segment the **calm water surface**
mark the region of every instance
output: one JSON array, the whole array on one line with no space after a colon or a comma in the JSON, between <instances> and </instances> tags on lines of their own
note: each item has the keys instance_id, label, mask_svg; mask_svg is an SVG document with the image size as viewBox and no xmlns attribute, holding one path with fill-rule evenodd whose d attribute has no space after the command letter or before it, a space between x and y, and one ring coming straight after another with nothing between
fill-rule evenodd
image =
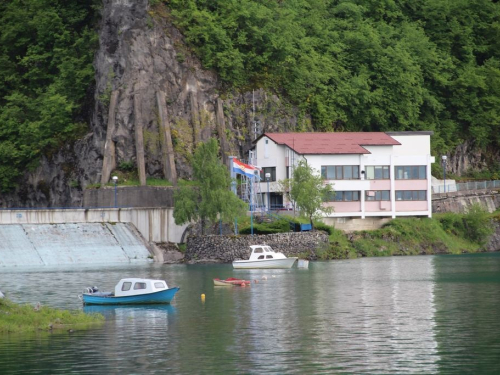
<instances>
[{"instance_id":1,"label":"calm water surface","mask_svg":"<svg viewBox=\"0 0 500 375\"><path fill-rule=\"evenodd\" d=\"M107 321L102 328L85 331L30 335L0 335L0 374L346 374L401 374L420 373L486 374L500 372L500 254L379 258L311 263L308 270L233 270L230 265L141 265L63 269L0 269L0 288L12 301L34 304L38 302L53 307L103 313ZM182 287L171 306L127 307L82 307L77 296L85 286L97 285L103 290L111 290L121 277L165 278L169 285ZM237 277L259 281L248 288L234 287L213 287L213 277ZM202 292L207 296L205 302L200 301Z\"/></svg>"}]
</instances>

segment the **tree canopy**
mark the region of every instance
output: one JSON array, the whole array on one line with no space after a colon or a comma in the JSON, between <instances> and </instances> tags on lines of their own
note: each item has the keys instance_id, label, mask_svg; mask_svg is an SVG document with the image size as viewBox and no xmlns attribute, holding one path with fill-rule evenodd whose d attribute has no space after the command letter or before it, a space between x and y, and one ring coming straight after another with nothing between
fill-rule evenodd
<instances>
[{"instance_id":1,"label":"tree canopy","mask_svg":"<svg viewBox=\"0 0 500 375\"><path fill-rule=\"evenodd\" d=\"M385 131L434 130L433 149L441 153L447 152L465 139L472 139L480 146L499 146L500 102L500 3L493 0L301 0L286 1L265 0L169 0L168 5L172 10L175 22L206 67L215 69L228 87L264 87L286 95L305 112L311 113L316 131Z\"/></svg>"},{"instance_id":2,"label":"tree canopy","mask_svg":"<svg viewBox=\"0 0 500 375\"><path fill-rule=\"evenodd\" d=\"M333 211L331 207L324 207L323 203L325 199L332 190L330 184L324 184L324 181L320 174L307 164L306 160L300 160L298 164L294 169L291 183L290 196L302 214L309 218L312 227L313 225L313 219L325 216L321 214L328 214Z\"/></svg>"},{"instance_id":3,"label":"tree canopy","mask_svg":"<svg viewBox=\"0 0 500 375\"><path fill-rule=\"evenodd\" d=\"M173 214L176 224L181 225L187 222L194 221L200 219L203 229L206 222L208 221L213 223L219 219L225 222L232 222L234 218L245 213L247 209L246 203L241 200L230 190L231 186L231 180L229 172L226 166L222 164L218 157L219 147L217 140L212 137L208 142L199 144L196 149L194 154L192 163L193 173L193 185L179 187L174 196L174 210Z\"/></svg>"},{"instance_id":4,"label":"tree canopy","mask_svg":"<svg viewBox=\"0 0 500 375\"><path fill-rule=\"evenodd\" d=\"M97 35L93 23L97 1L59 0L13 0L0 2L0 83L0 165L0 191L7 191L15 186L17 177L27 169L36 166L40 156L58 149L66 142L81 136L86 129L85 119L81 117L86 91L94 81L93 57L97 44Z\"/></svg>"}]
</instances>

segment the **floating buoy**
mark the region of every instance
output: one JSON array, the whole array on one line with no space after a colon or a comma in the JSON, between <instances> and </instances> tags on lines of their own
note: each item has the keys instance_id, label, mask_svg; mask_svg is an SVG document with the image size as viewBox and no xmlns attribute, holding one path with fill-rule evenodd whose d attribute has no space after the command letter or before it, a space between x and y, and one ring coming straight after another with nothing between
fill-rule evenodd
<instances>
[{"instance_id":1,"label":"floating buoy","mask_svg":"<svg viewBox=\"0 0 500 375\"><path fill-rule=\"evenodd\" d=\"M205 302L205 294L201 294L201 301L204 302Z\"/></svg>"},{"instance_id":2,"label":"floating buoy","mask_svg":"<svg viewBox=\"0 0 500 375\"><path fill-rule=\"evenodd\" d=\"M263 276L262 278L263 280L267 280L267 276Z\"/></svg>"},{"instance_id":3,"label":"floating buoy","mask_svg":"<svg viewBox=\"0 0 500 375\"><path fill-rule=\"evenodd\" d=\"M274 278L277 276L273 275L271 276Z\"/></svg>"}]
</instances>

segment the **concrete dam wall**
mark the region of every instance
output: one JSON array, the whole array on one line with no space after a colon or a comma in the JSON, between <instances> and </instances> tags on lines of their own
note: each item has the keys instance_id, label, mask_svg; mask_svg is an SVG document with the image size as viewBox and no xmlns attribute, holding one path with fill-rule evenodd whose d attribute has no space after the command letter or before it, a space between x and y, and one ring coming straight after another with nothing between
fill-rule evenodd
<instances>
[{"instance_id":1,"label":"concrete dam wall","mask_svg":"<svg viewBox=\"0 0 500 375\"><path fill-rule=\"evenodd\" d=\"M152 256L144 239L134 226L128 223L74 223L70 224L22 224L0 225L0 267L25 266L44 266L78 264L92 264L146 262L150 261Z\"/></svg>"}]
</instances>

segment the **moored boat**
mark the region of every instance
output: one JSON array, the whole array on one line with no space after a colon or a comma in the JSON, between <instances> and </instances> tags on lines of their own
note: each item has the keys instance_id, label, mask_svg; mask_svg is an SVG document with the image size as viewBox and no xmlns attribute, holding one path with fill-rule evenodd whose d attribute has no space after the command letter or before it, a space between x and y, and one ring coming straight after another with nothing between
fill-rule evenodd
<instances>
[{"instance_id":1,"label":"moored boat","mask_svg":"<svg viewBox=\"0 0 500 375\"><path fill-rule=\"evenodd\" d=\"M126 278L119 281L115 288L115 292L101 292L95 287L86 288L80 297L84 305L118 305L141 304L166 304L170 303L180 288L178 287L168 288L166 281L161 280L134 278Z\"/></svg>"},{"instance_id":2,"label":"moored boat","mask_svg":"<svg viewBox=\"0 0 500 375\"><path fill-rule=\"evenodd\" d=\"M238 269L284 269L291 268L297 260L297 257L287 257L280 252L275 252L269 245L252 245L250 247L252 252L248 260L235 260L232 262L233 268Z\"/></svg>"},{"instance_id":3,"label":"moored boat","mask_svg":"<svg viewBox=\"0 0 500 375\"><path fill-rule=\"evenodd\" d=\"M239 285L237 286L250 285L252 281L240 279L234 278L228 278L224 280L218 279L220 278L216 278L214 279L213 279L215 287L216 286L232 286Z\"/></svg>"}]
</instances>

